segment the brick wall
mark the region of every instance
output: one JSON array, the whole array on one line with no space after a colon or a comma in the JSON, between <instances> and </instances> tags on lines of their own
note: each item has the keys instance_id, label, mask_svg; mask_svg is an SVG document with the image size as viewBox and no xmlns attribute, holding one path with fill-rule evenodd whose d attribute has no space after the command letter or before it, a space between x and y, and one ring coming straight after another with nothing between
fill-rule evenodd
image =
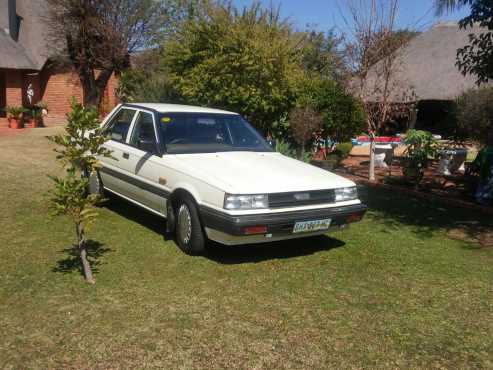
<instances>
[{"instance_id":1,"label":"brick wall","mask_svg":"<svg viewBox=\"0 0 493 370\"><path fill-rule=\"evenodd\" d=\"M82 90L79 79L76 73L70 71L53 68L45 68L41 73L41 100L47 104L48 108L48 116L44 118L44 123L50 125L63 124L66 119L66 113L70 111L70 102L72 97L75 97L78 102L82 102Z\"/></svg>"},{"instance_id":2,"label":"brick wall","mask_svg":"<svg viewBox=\"0 0 493 370\"><path fill-rule=\"evenodd\" d=\"M42 89L41 100L45 102L48 106L48 115L44 120L45 124L52 125L63 124L66 119L66 113L70 111L70 102L72 97L75 97L78 102L83 102L83 94L82 89L78 75L74 71L57 69L52 68L48 68L42 71L41 85ZM103 110L110 110L117 104L116 91L118 84L118 78L113 74L108 83L103 100Z\"/></svg>"},{"instance_id":3,"label":"brick wall","mask_svg":"<svg viewBox=\"0 0 493 370\"><path fill-rule=\"evenodd\" d=\"M118 79L119 77L113 74L108 81L103 97L102 102L100 108L100 113L103 117L107 115L119 102L117 97Z\"/></svg>"},{"instance_id":4,"label":"brick wall","mask_svg":"<svg viewBox=\"0 0 493 370\"><path fill-rule=\"evenodd\" d=\"M109 103L111 107L111 109L115 107L118 103L119 105L119 100L117 96L118 85L119 81L119 75L113 74L110 79L107 86L106 90L108 93L109 99Z\"/></svg>"},{"instance_id":5,"label":"brick wall","mask_svg":"<svg viewBox=\"0 0 493 370\"><path fill-rule=\"evenodd\" d=\"M5 95L6 105L15 106L28 106L26 90L30 83L34 91L33 104L41 100L47 104L48 108L48 116L44 118L44 123L48 125L56 125L66 123L66 115L70 110L71 97L75 97L78 102L83 102L83 97L82 88L78 76L75 72L70 70L50 67L45 67L39 74L26 71L16 70L5 70ZM116 96L116 91L118 84L118 77L113 74L108 83L104 96L102 106L102 114L108 113L118 102ZM8 121L0 116L0 126L6 126Z\"/></svg>"}]
</instances>

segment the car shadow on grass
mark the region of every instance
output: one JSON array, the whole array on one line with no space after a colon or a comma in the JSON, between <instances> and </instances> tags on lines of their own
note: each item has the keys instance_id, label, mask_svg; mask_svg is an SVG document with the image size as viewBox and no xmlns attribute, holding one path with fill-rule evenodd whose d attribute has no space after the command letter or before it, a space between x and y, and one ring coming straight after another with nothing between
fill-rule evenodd
<instances>
[{"instance_id":1,"label":"car shadow on grass","mask_svg":"<svg viewBox=\"0 0 493 370\"><path fill-rule=\"evenodd\" d=\"M74 246L66 248L59 252L68 256L56 262L58 263L52 270L53 272L64 273L70 273L77 271L83 276L83 270L76 244ZM104 244L94 240L87 240L87 257L91 266L93 274L97 274L102 263L102 257L107 253L111 252L112 249L105 247Z\"/></svg>"},{"instance_id":2,"label":"car shadow on grass","mask_svg":"<svg viewBox=\"0 0 493 370\"><path fill-rule=\"evenodd\" d=\"M162 218L123 199L115 195L106 195L108 200L104 202L103 207L125 218L141 225L156 233L165 237L165 231L166 221ZM168 240L167 236L165 240Z\"/></svg>"},{"instance_id":3,"label":"car shadow on grass","mask_svg":"<svg viewBox=\"0 0 493 370\"><path fill-rule=\"evenodd\" d=\"M218 243L210 242L204 257L219 263L226 264L253 263L273 259L284 259L313 254L318 252L331 250L345 245L346 244L342 241L322 235L320 236L259 244L236 246L226 246ZM116 196L111 196L104 206L109 210L118 214L127 219L137 223L162 236L165 241L173 240L173 236L165 233L165 220L130 203Z\"/></svg>"},{"instance_id":4,"label":"car shadow on grass","mask_svg":"<svg viewBox=\"0 0 493 370\"><path fill-rule=\"evenodd\" d=\"M233 246L226 246L215 242L211 242L204 256L204 257L221 264L232 264L255 263L277 259L286 259L310 255L321 252L326 252L336 248L344 247L345 242L325 235L315 236L267 243Z\"/></svg>"},{"instance_id":5,"label":"car shadow on grass","mask_svg":"<svg viewBox=\"0 0 493 370\"><path fill-rule=\"evenodd\" d=\"M359 189L360 199L369 206L369 212L366 217L377 221L383 226L381 232L391 232L398 231L404 225L410 226L419 237L426 238L433 236L436 232L460 230L464 235L464 240L471 240L481 232L485 230L493 230L493 224L492 217L476 210L453 206L441 201L416 198L408 195L402 195L382 188L363 187Z\"/></svg>"}]
</instances>

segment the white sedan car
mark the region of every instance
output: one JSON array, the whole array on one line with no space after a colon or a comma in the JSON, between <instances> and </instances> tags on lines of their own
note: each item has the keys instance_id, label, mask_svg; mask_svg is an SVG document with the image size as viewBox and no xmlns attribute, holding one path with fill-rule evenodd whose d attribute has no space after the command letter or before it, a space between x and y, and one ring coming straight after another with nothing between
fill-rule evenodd
<instances>
[{"instance_id":1,"label":"white sedan car","mask_svg":"<svg viewBox=\"0 0 493 370\"><path fill-rule=\"evenodd\" d=\"M166 219L167 231L175 232L177 244L186 254L200 254L204 250L207 239L228 245L258 243L323 234L330 229L344 227L349 223L361 220L367 208L358 199L355 184L347 179L275 152L257 132L239 114L215 109L169 104L123 104L116 107L103 122L104 129L111 139L104 145L112 151L113 158L100 158L102 166L98 174L91 176L91 192L108 191Z\"/></svg>"}]
</instances>

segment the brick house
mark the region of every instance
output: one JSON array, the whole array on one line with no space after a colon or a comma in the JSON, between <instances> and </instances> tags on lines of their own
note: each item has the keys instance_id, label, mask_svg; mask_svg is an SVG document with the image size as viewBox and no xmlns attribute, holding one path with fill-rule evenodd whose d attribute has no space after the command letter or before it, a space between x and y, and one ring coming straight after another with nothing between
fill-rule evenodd
<instances>
[{"instance_id":1,"label":"brick house","mask_svg":"<svg viewBox=\"0 0 493 370\"><path fill-rule=\"evenodd\" d=\"M69 68L57 66L51 58L55 53L55 48L50 45L47 25L45 0L0 0L0 126L8 125L3 108L7 106L20 106L29 107L40 101L46 102L48 109L48 115L44 120L47 125L64 123L65 115L70 110L70 100L73 95L78 101L82 101L83 93L77 74ZM105 92L103 102L103 107L109 109L116 105L117 101L116 97L117 79L112 75Z\"/></svg>"}]
</instances>

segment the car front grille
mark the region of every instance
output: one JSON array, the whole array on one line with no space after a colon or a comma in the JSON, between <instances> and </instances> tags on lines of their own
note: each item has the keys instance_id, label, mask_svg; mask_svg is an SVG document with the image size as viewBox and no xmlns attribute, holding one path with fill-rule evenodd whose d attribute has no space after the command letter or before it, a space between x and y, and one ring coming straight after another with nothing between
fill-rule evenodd
<instances>
[{"instance_id":1,"label":"car front grille","mask_svg":"<svg viewBox=\"0 0 493 370\"><path fill-rule=\"evenodd\" d=\"M335 193L333 189L331 190L325 190L305 191L295 192L277 193L273 193L268 195L269 199L269 208L295 207L300 206L333 203L335 202Z\"/></svg>"}]
</instances>

